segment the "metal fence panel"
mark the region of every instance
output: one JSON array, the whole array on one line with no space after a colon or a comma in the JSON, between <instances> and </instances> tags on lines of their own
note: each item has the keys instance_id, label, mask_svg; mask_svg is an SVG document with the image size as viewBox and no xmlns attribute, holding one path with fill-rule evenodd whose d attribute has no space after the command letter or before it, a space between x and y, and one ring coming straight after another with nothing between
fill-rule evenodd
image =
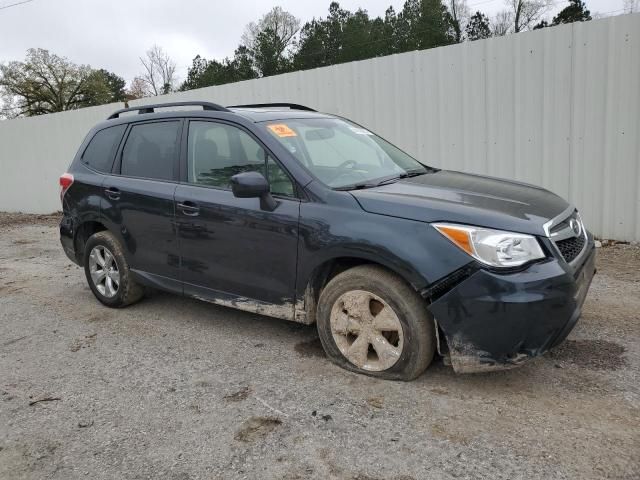
<instances>
[{"instance_id":1,"label":"metal fence panel","mask_svg":"<svg viewBox=\"0 0 640 480\"><path fill-rule=\"evenodd\" d=\"M509 178L543 186L575 202L592 231L600 237L640 241L640 29L640 14L633 14L417 52L413 52L180 93L133 102L137 105L151 102L196 99L226 104L287 101L309 105L319 110L344 115L377 132L425 162L435 166ZM57 178L65 169L88 129L121 105L109 105L71 112L0 122L0 210L44 213L59 209Z\"/></svg>"}]
</instances>

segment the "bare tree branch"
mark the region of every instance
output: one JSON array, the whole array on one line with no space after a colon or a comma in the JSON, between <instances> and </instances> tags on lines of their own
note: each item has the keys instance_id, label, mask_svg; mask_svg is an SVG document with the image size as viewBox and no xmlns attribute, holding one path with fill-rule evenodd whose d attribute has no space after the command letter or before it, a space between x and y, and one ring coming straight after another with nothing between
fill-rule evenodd
<instances>
[{"instance_id":1,"label":"bare tree branch","mask_svg":"<svg viewBox=\"0 0 640 480\"><path fill-rule=\"evenodd\" d=\"M533 25L546 13L553 4L553 0L506 0L506 3L512 15L513 21L513 29L514 33L532 29Z\"/></svg>"},{"instance_id":2,"label":"bare tree branch","mask_svg":"<svg viewBox=\"0 0 640 480\"><path fill-rule=\"evenodd\" d=\"M145 70L139 78L143 81L151 94L155 96L169 93L174 90L177 82L175 74L176 66L172 59L169 56L161 47L155 45L146 52L146 57L140 57L140 60Z\"/></svg>"}]
</instances>

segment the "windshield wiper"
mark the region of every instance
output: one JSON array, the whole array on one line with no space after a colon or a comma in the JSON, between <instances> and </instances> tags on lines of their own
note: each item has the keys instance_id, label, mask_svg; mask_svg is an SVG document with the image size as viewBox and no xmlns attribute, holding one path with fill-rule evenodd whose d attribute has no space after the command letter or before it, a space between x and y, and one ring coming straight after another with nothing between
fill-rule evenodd
<instances>
[{"instance_id":1,"label":"windshield wiper","mask_svg":"<svg viewBox=\"0 0 640 480\"><path fill-rule=\"evenodd\" d=\"M363 182L361 183L356 183L334 188L334 190L341 191L346 191L358 189L369 188L371 188L379 185L377 183Z\"/></svg>"},{"instance_id":2,"label":"windshield wiper","mask_svg":"<svg viewBox=\"0 0 640 480\"><path fill-rule=\"evenodd\" d=\"M368 188L372 188L394 182L401 179L413 177L429 173L433 173L429 169L423 168L417 169L409 170L400 174L383 177L375 181L369 181L357 183L335 188L333 189L342 191L345 190L351 190Z\"/></svg>"},{"instance_id":3,"label":"windshield wiper","mask_svg":"<svg viewBox=\"0 0 640 480\"><path fill-rule=\"evenodd\" d=\"M401 179L414 177L428 173L428 170L424 169L415 169L413 170L409 170L401 174L388 177L379 180L374 186L378 186L394 182Z\"/></svg>"}]
</instances>

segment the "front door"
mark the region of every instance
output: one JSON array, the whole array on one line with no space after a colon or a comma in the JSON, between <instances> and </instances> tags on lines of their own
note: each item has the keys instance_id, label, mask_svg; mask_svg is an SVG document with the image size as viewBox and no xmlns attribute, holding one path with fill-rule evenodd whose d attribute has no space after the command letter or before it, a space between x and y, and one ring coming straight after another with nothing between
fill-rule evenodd
<instances>
[{"instance_id":1,"label":"front door","mask_svg":"<svg viewBox=\"0 0 640 480\"><path fill-rule=\"evenodd\" d=\"M181 276L186 294L249 310L289 319L293 319L296 272L299 206L292 180L257 140L245 130L232 124L212 121L192 120L188 125L186 157L183 161L185 182L178 186L175 193L181 267ZM272 193L278 204L273 211L261 210L259 198L235 198L229 184L231 176L245 171L257 171L266 176L270 183Z\"/></svg>"}]
</instances>

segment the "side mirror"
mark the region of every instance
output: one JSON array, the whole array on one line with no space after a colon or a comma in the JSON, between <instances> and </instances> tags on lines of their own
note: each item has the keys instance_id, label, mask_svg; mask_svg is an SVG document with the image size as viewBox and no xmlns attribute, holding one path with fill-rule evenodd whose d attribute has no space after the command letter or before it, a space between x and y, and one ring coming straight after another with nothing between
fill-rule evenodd
<instances>
[{"instance_id":1,"label":"side mirror","mask_svg":"<svg viewBox=\"0 0 640 480\"><path fill-rule=\"evenodd\" d=\"M260 207L264 210L272 211L276 208L277 204L276 200L271 195L268 182L262 174L258 172L253 171L251 172L245 172L237 174L231 177L230 182L234 196L238 198L260 198Z\"/></svg>"}]
</instances>

